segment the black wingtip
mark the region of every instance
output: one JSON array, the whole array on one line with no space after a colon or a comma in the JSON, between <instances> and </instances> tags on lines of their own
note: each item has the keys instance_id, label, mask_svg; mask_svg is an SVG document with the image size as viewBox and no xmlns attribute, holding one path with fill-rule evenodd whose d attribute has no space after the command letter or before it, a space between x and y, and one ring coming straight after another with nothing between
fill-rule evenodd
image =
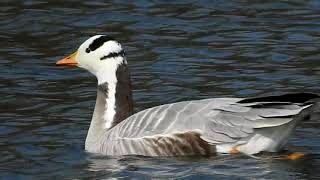
<instances>
[{"instance_id":1,"label":"black wingtip","mask_svg":"<svg viewBox=\"0 0 320 180\"><path fill-rule=\"evenodd\" d=\"M262 102L282 102L301 103L305 103L311 100L315 99L320 98L320 96L316 94L312 93L291 93L289 94L278 95L272 96L265 96L250 98L245 99L238 102L239 103L245 103Z\"/></svg>"}]
</instances>

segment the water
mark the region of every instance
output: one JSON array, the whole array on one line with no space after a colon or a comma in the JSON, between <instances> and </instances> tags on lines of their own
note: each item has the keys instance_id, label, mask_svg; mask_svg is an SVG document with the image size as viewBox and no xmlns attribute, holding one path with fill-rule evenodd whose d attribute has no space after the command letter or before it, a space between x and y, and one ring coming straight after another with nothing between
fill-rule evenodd
<instances>
[{"instance_id":1,"label":"water","mask_svg":"<svg viewBox=\"0 0 320 180\"><path fill-rule=\"evenodd\" d=\"M308 153L306 157L297 161L287 161L255 159L240 155L236 156L168 158L156 158L135 156L117 157L103 157L89 154L84 151L84 141L91 117L96 95L96 79L86 71L76 68L55 67L54 63L59 59L71 53L87 38L96 34L105 34L113 36L122 43L126 51L132 74L133 92L136 112L152 106L184 100L218 97L242 97L302 91L320 92L320 52L320 3L316 0L299 1L271 0L261 2L244 0L238 1L221 0L213 1L131 1L95 2L74 0L69 2L23 0L25 1L0 1L0 93L1 97L0 136L0 178L7 179L92 179L125 178L147 179L151 178L204 179L316 179L320 177L320 143L319 122L311 121L302 123L291 137L290 144L295 149Z\"/></svg>"}]
</instances>

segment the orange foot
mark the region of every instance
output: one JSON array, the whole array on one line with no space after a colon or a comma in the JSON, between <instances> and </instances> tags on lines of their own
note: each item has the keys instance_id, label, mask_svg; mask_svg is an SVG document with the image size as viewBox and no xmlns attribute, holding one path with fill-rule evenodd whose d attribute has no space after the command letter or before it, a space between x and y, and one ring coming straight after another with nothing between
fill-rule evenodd
<instances>
[{"instance_id":1,"label":"orange foot","mask_svg":"<svg viewBox=\"0 0 320 180\"><path fill-rule=\"evenodd\" d=\"M283 156L278 159L291 160L297 160L303 157L305 154L304 154L300 152L296 152L286 155Z\"/></svg>"},{"instance_id":2,"label":"orange foot","mask_svg":"<svg viewBox=\"0 0 320 180\"><path fill-rule=\"evenodd\" d=\"M235 148L237 147L233 147L233 149L232 147L230 151L229 149L229 154L237 154L241 152Z\"/></svg>"}]
</instances>

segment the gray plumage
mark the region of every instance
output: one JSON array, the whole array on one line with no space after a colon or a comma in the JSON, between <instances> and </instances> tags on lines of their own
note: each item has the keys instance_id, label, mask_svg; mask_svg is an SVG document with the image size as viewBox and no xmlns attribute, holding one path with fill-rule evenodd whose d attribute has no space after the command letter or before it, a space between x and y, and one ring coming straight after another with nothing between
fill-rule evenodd
<instances>
[{"instance_id":1,"label":"gray plumage","mask_svg":"<svg viewBox=\"0 0 320 180\"><path fill-rule=\"evenodd\" d=\"M101 153L107 155L122 155L133 154L151 156L156 156L189 155L200 154L207 155L216 152L216 146L226 144L232 144L239 146L247 143L258 135L272 138L283 130L284 136L279 135L272 145L267 149L268 147L257 148L253 151L244 151L243 153L253 154L262 151L277 151L287 142L289 134L299 121L307 117L307 115L300 116L296 116L302 110L310 106L304 102L299 103L285 102L264 102L238 103L245 99L233 98L214 98L202 100L181 102L153 107L137 113L123 121L113 128L98 135L94 136L94 144L86 144L86 149L91 152ZM203 141L203 146L198 145L198 151L186 151L179 145L184 144L189 147L195 142L189 142L181 138L177 138L176 134L181 134L199 136L192 141ZM173 145L177 150L171 150ZM92 121L98 121L96 118ZM175 142L180 141L180 144Z\"/></svg>"}]
</instances>

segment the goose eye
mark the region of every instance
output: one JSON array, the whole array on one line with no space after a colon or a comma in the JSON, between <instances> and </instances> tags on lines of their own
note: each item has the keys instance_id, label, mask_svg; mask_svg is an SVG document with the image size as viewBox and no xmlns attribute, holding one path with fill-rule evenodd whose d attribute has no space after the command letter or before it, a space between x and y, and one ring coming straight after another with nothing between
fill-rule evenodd
<instances>
[{"instance_id":1,"label":"goose eye","mask_svg":"<svg viewBox=\"0 0 320 180\"><path fill-rule=\"evenodd\" d=\"M86 49L86 53L90 53L91 51L89 47L87 48Z\"/></svg>"}]
</instances>

